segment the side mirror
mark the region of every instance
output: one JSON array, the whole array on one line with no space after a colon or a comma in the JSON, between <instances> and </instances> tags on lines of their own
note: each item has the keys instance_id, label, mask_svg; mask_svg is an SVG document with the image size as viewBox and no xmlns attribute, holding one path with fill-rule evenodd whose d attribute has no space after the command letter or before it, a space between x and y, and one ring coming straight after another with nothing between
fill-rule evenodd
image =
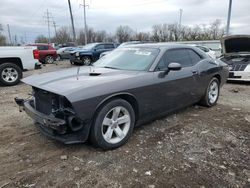
<instances>
[{"instance_id":1,"label":"side mirror","mask_svg":"<svg viewBox=\"0 0 250 188\"><path fill-rule=\"evenodd\" d=\"M182 69L180 68L182 68L180 64L178 63L172 62L174 63L170 63L168 66L168 70L171 71L177 71Z\"/></svg>"},{"instance_id":2,"label":"side mirror","mask_svg":"<svg viewBox=\"0 0 250 188\"><path fill-rule=\"evenodd\" d=\"M165 69L160 72L158 76L159 78L163 78L171 71L176 71L181 70L182 67L181 66L179 63L173 63L175 62L171 63L167 66L169 67Z\"/></svg>"},{"instance_id":3,"label":"side mirror","mask_svg":"<svg viewBox=\"0 0 250 188\"><path fill-rule=\"evenodd\" d=\"M92 50L97 51L97 49L95 48Z\"/></svg>"}]
</instances>

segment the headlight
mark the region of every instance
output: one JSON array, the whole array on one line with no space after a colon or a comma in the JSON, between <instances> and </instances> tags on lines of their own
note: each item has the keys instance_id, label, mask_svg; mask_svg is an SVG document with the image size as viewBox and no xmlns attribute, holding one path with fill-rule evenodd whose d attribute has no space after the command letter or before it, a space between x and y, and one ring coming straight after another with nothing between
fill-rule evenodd
<instances>
[{"instance_id":1,"label":"headlight","mask_svg":"<svg viewBox=\"0 0 250 188\"><path fill-rule=\"evenodd\" d=\"M76 52L76 56L79 56L79 52Z\"/></svg>"}]
</instances>

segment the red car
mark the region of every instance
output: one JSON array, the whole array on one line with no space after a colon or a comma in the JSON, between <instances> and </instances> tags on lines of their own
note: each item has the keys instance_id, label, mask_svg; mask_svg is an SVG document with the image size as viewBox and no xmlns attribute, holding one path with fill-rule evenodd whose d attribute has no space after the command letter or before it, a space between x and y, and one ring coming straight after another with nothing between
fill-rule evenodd
<instances>
[{"instance_id":1,"label":"red car","mask_svg":"<svg viewBox=\"0 0 250 188\"><path fill-rule=\"evenodd\" d=\"M57 58L57 53L56 49L51 46L52 45L46 44L39 43L35 44L30 44L27 46L36 46L39 52L39 61L42 63L53 63Z\"/></svg>"}]
</instances>

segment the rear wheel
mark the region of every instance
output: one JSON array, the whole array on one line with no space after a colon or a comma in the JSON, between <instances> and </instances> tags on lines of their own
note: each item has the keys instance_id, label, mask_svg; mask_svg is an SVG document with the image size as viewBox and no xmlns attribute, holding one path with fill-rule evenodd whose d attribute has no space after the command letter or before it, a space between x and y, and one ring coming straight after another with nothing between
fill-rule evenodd
<instances>
[{"instance_id":1,"label":"rear wheel","mask_svg":"<svg viewBox=\"0 0 250 188\"><path fill-rule=\"evenodd\" d=\"M20 80L22 77L22 71L20 67L13 63L5 63L0 65L0 81L3 85L10 86L15 85L20 82Z\"/></svg>"},{"instance_id":2,"label":"rear wheel","mask_svg":"<svg viewBox=\"0 0 250 188\"><path fill-rule=\"evenodd\" d=\"M104 105L98 112L96 118L92 127L90 138L93 144L100 147L104 149L113 149L125 144L131 135L134 128L135 118L135 116L134 111L132 107L127 101L120 99L116 99Z\"/></svg>"},{"instance_id":3,"label":"rear wheel","mask_svg":"<svg viewBox=\"0 0 250 188\"><path fill-rule=\"evenodd\" d=\"M45 62L46 63L51 64L55 61L54 60L53 56L49 55L47 57L46 55Z\"/></svg>"},{"instance_id":4,"label":"rear wheel","mask_svg":"<svg viewBox=\"0 0 250 188\"><path fill-rule=\"evenodd\" d=\"M220 83L218 79L214 77L210 80L210 81L207 88L206 93L202 99L200 103L205 106L210 107L216 105L217 102L219 97L220 89Z\"/></svg>"}]
</instances>

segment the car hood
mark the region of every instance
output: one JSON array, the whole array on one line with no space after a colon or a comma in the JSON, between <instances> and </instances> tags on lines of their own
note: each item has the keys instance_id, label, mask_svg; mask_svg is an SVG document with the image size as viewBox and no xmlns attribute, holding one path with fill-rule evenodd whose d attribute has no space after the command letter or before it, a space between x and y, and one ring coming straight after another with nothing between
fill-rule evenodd
<instances>
[{"instance_id":1,"label":"car hood","mask_svg":"<svg viewBox=\"0 0 250 188\"><path fill-rule=\"evenodd\" d=\"M221 41L222 49L222 53L225 55L236 54L250 54L250 35L230 35L232 36L227 36L222 38Z\"/></svg>"},{"instance_id":2,"label":"car hood","mask_svg":"<svg viewBox=\"0 0 250 188\"><path fill-rule=\"evenodd\" d=\"M106 68L99 68L87 66L85 67L76 67L59 71L30 76L21 80L23 82L34 87L38 88L57 94L62 95L66 97L70 100L74 95L80 94L87 97L88 95L92 96L96 95L97 97L99 92L103 92L103 90L110 92L118 90L118 91L129 86L131 82L134 82L134 77L138 77L138 74L144 74L140 71L130 71L118 70ZM77 74L78 70L80 72Z\"/></svg>"},{"instance_id":3,"label":"car hood","mask_svg":"<svg viewBox=\"0 0 250 188\"><path fill-rule=\"evenodd\" d=\"M71 52L71 53L82 52L92 52L90 50L82 49L78 48L80 49L76 49L72 51Z\"/></svg>"}]
</instances>

